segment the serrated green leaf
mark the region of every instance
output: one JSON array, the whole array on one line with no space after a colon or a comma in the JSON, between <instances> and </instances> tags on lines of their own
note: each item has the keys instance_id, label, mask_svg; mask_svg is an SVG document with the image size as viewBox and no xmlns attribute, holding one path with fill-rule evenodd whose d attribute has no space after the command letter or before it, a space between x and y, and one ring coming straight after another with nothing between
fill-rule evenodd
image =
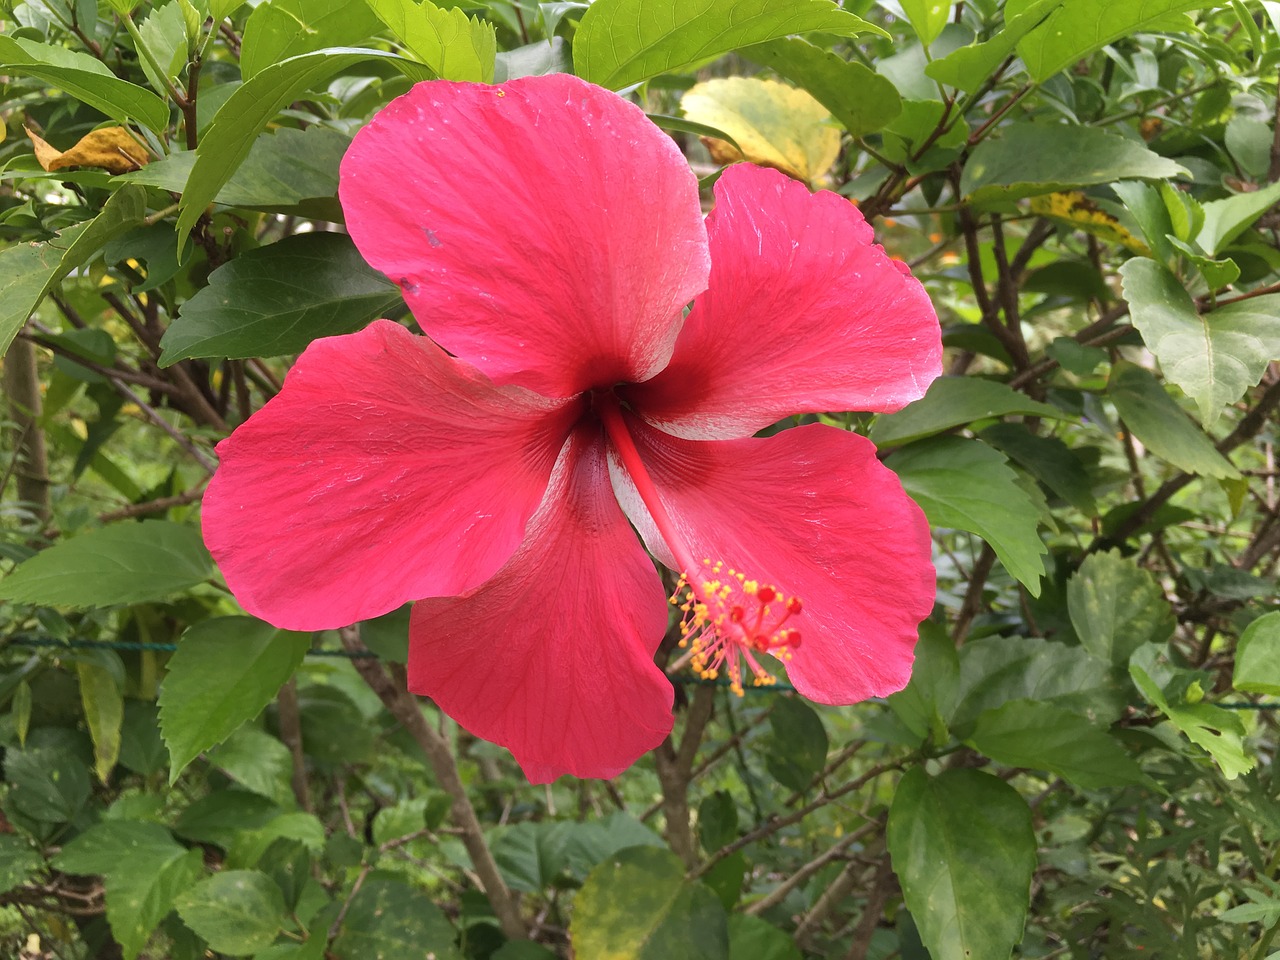
<instances>
[{"instance_id":1,"label":"serrated green leaf","mask_svg":"<svg viewBox=\"0 0 1280 960\"><path fill-rule=\"evenodd\" d=\"M248 870L230 870L220 872L200 882L179 897L176 906L183 921L209 944L211 950L238 956L254 953L271 945L284 921L285 906L280 888L264 872Z\"/></svg>"},{"instance_id":2,"label":"serrated green leaf","mask_svg":"<svg viewBox=\"0 0 1280 960\"><path fill-rule=\"evenodd\" d=\"M1121 362L1114 365L1107 387L1107 394L1127 426L1149 451L1186 471L1213 478L1238 477L1240 473L1216 449L1208 436L1187 417L1151 373L1135 364Z\"/></svg>"},{"instance_id":3,"label":"serrated green leaf","mask_svg":"<svg viewBox=\"0 0 1280 960\"><path fill-rule=\"evenodd\" d=\"M744 46L792 35L820 31L847 37L869 32L888 36L884 31L824 0L596 0L583 16L573 40L575 73L583 79L615 90L667 72L681 70Z\"/></svg>"},{"instance_id":4,"label":"serrated green leaf","mask_svg":"<svg viewBox=\"0 0 1280 960\"><path fill-rule=\"evenodd\" d=\"M895 871L900 879L905 900L933 960L995 960L1009 956L1021 938L1029 900L1030 881L1036 865L1036 844L1029 807L1014 788L988 773L969 769L950 770L933 779L920 767L914 767L900 781L888 818L887 841Z\"/></svg>"},{"instance_id":5,"label":"serrated green leaf","mask_svg":"<svg viewBox=\"0 0 1280 960\"><path fill-rule=\"evenodd\" d=\"M137 30L149 56L140 56L141 65L153 88L162 95L166 93L170 85L174 85L187 62L188 37L186 22L182 5L178 0L171 1L155 8ZM152 60L161 72L157 73Z\"/></svg>"},{"instance_id":6,"label":"serrated green leaf","mask_svg":"<svg viewBox=\"0 0 1280 960\"><path fill-rule=\"evenodd\" d=\"M443 9L429 0L367 0L375 15L387 26L413 57L442 79L489 83L493 81L497 48L495 28L492 24L478 18L469 18L461 8Z\"/></svg>"},{"instance_id":7,"label":"serrated green leaf","mask_svg":"<svg viewBox=\"0 0 1280 960\"><path fill-rule=\"evenodd\" d=\"M894 453L885 463L897 473L907 493L921 506L932 525L969 531L988 541L1010 574L1023 583L1033 596L1038 596L1044 568L1042 557L1048 551L1037 532L1039 512L1027 493L1017 483L1018 476L998 451L978 441L944 437L915 443Z\"/></svg>"},{"instance_id":8,"label":"serrated green leaf","mask_svg":"<svg viewBox=\"0 0 1280 960\"><path fill-rule=\"evenodd\" d=\"M0 356L5 352L16 335L47 294L73 270L83 265L108 240L141 223L146 211L145 193L140 187L127 186L114 193L97 216L91 220L64 229L52 240L35 243L20 243L0 252Z\"/></svg>"},{"instance_id":9,"label":"serrated green leaf","mask_svg":"<svg viewBox=\"0 0 1280 960\"><path fill-rule=\"evenodd\" d=\"M1084 717L1050 703L1024 699L1012 701L980 715L967 742L970 746L999 763L1053 773L1084 789L1142 783L1144 779L1141 769L1113 737Z\"/></svg>"},{"instance_id":10,"label":"serrated green leaf","mask_svg":"<svg viewBox=\"0 0 1280 960\"><path fill-rule=\"evenodd\" d=\"M1280 200L1280 181L1251 192L1243 193L1223 199L1203 203L1204 222L1196 236L1197 245L1215 257L1269 209Z\"/></svg>"},{"instance_id":11,"label":"serrated green leaf","mask_svg":"<svg viewBox=\"0 0 1280 960\"><path fill-rule=\"evenodd\" d=\"M1017 49L1033 79L1042 81L1090 53L1118 39L1145 30L1156 29L1173 15L1216 5L1216 0L1145 0L1139 3L1116 3L1111 0L1068 0L1019 43ZM1030 0L1007 5L1006 17L1011 9L1020 11L1029 5Z\"/></svg>"},{"instance_id":12,"label":"serrated green leaf","mask_svg":"<svg viewBox=\"0 0 1280 960\"><path fill-rule=\"evenodd\" d=\"M67 843L53 859L54 865L64 872L83 875L107 875L123 870L139 870L144 872L181 857L187 850L175 841L167 828L155 823L126 820L108 820L96 824Z\"/></svg>"},{"instance_id":13,"label":"serrated green leaf","mask_svg":"<svg viewBox=\"0 0 1280 960\"><path fill-rule=\"evenodd\" d=\"M783 931L756 916L739 913L732 913L728 922L730 960L802 960L802 954L792 938Z\"/></svg>"},{"instance_id":14,"label":"serrated green leaf","mask_svg":"<svg viewBox=\"0 0 1280 960\"><path fill-rule=\"evenodd\" d=\"M1140 142L1094 127L1048 123L1018 122L1006 127L998 138L985 140L973 150L962 174L960 192L974 202L1005 201L1124 179L1167 179L1188 173L1181 165L1155 153Z\"/></svg>"},{"instance_id":15,"label":"serrated green leaf","mask_svg":"<svg viewBox=\"0 0 1280 960\"><path fill-rule=\"evenodd\" d=\"M310 646L310 635L279 630L267 623L248 617L226 617L202 621L187 630L170 660L159 699L161 730L170 754L170 784L197 755L226 739L248 720L258 715L297 669Z\"/></svg>"},{"instance_id":16,"label":"serrated green leaf","mask_svg":"<svg viewBox=\"0 0 1280 960\"><path fill-rule=\"evenodd\" d=\"M860 63L847 61L834 53L798 38L783 38L742 48L741 54L802 87L830 111L854 138L882 129L902 111L902 100L892 82Z\"/></svg>"},{"instance_id":17,"label":"serrated green leaf","mask_svg":"<svg viewBox=\"0 0 1280 960\"><path fill-rule=\"evenodd\" d=\"M980 439L994 446L1065 501L1089 516L1097 516L1098 508L1092 492L1092 480L1080 459L1067 444L1055 437L1046 437L1033 434L1025 425L1017 423L999 423L985 429L979 435Z\"/></svg>"},{"instance_id":18,"label":"serrated green leaf","mask_svg":"<svg viewBox=\"0 0 1280 960\"><path fill-rule=\"evenodd\" d=\"M399 61L398 55L371 49L338 47L324 49L290 58L265 68L251 80L238 87L221 107L202 136L182 198L177 230L180 247L208 204L212 202L248 155L258 135L278 112L317 82L333 76L358 63L373 59Z\"/></svg>"},{"instance_id":19,"label":"serrated green leaf","mask_svg":"<svg viewBox=\"0 0 1280 960\"><path fill-rule=\"evenodd\" d=\"M12 834L0 834L0 894L7 893L27 881L41 866L43 862L39 854L25 838Z\"/></svg>"},{"instance_id":20,"label":"serrated green leaf","mask_svg":"<svg viewBox=\"0 0 1280 960\"><path fill-rule=\"evenodd\" d=\"M575 900L570 932L577 954L584 957L607 957L623 960L728 960L728 938L725 911L717 896L703 884L684 880L684 866L670 850L634 846L609 857L591 872Z\"/></svg>"},{"instance_id":21,"label":"serrated green leaf","mask_svg":"<svg viewBox=\"0 0 1280 960\"><path fill-rule=\"evenodd\" d=\"M178 896L192 887L204 872L203 852L192 848L176 858L149 868L137 863L133 869L122 868L108 874L104 882L107 917L113 936L121 947L125 960L134 960L147 945L158 926L171 911Z\"/></svg>"},{"instance_id":22,"label":"serrated green leaf","mask_svg":"<svg viewBox=\"0 0 1280 960\"><path fill-rule=\"evenodd\" d=\"M330 948L334 960L366 960L377 957L395 958L424 956L430 952L439 960L461 960L461 955L454 944L456 934L450 923L425 893L411 886L395 874L374 872L369 875L350 903L339 935Z\"/></svg>"},{"instance_id":23,"label":"serrated green leaf","mask_svg":"<svg viewBox=\"0 0 1280 960\"><path fill-rule=\"evenodd\" d=\"M245 23L239 62L243 80L250 80L268 66L291 57L328 47L355 45L364 42L378 30L380 23L363 0L271 0L255 6Z\"/></svg>"},{"instance_id":24,"label":"serrated green leaf","mask_svg":"<svg viewBox=\"0 0 1280 960\"><path fill-rule=\"evenodd\" d=\"M101 62L86 54L70 59L72 52L53 46L0 35L0 65L6 72L35 77L62 90L123 124L134 120L139 121L156 133L162 133L168 125L170 112L167 102L146 89L118 78Z\"/></svg>"},{"instance_id":25,"label":"serrated green leaf","mask_svg":"<svg viewBox=\"0 0 1280 960\"><path fill-rule=\"evenodd\" d=\"M163 337L161 367L189 357L266 357L298 353L317 338L353 332L402 305L400 290L366 263L347 236L330 233L312 233L293 236L246 253L212 272L208 285L188 300Z\"/></svg>"},{"instance_id":26,"label":"serrated green leaf","mask_svg":"<svg viewBox=\"0 0 1280 960\"><path fill-rule=\"evenodd\" d=\"M5 782L11 786L7 799L20 814L38 822L55 824L70 822L80 813L91 793L92 788L85 762L80 757L57 750L44 748L21 751L8 750L4 758Z\"/></svg>"},{"instance_id":27,"label":"serrated green leaf","mask_svg":"<svg viewBox=\"0 0 1280 960\"><path fill-rule=\"evenodd\" d=\"M1263 296L1229 304L1202 315L1182 284L1162 266L1146 258L1133 258L1121 267L1124 294L1135 326L1159 361L1166 376L1196 402L1205 427L1212 427L1226 407L1240 398L1248 389L1258 383L1271 360L1280 357L1280 295Z\"/></svg>"},{"instance_id":28,"label":"serrated green leaf","mask_svg":"<svg viewBox=\"0 0 1280 960\"><path fill-rule=\"evenodd\" d=\"M1009 415L1021 415L1062 419L1068 416L1056 407L1036 401L1004 384L972 377L938 377L929 387L925 395L896 413L878 416L868 435L877 446L898 446L978 420Z\"/></svg>"},{"instance_id":29,"label":"serrated green leaf","mask_svg":"<svg viewBox=\"0 0 1280 960\"><path fill-rule=\"evenodd\" d=\"M0 583L0 598L26 603L74 606L81 608L119 605L157 600L200 583L213 575L212 562L196 528L166 521L151 520L140 523L124 523L97 529L60 542L28 559Z\"/></svg>"},{"instance_id":30,"label":"serrated green leaf","mask_svg":"<svg viewBox=\"0 0 1280 960\"><path fill-rule=\"evenodd\" d=\"M1243 692L1268 694L1273 696L1280 695L1280 611L1273 611L1252 621L1241 635L1237 644L1233 680L1233 687Z\"/></svg>"},{"instance_id":31,"label":"serrated green leaf","mask_svg":"<svg viewBox=\"0 0 1280 960\"><path fill-rule=\"evenodd\" d=\"M1037 0L1015 17L1006 11L1005 27L989 40L958 49L925 65L925 74L934 80L971 93L976 92L1006 57L1010 56L1016 45L1023 37L1042 23L1055 10L1066 0Z\"/></svg>"},{"instance_id":32,"label":"serrated green leaf","mask_svg":"<svg viewBox=\"0 0 1280 960\"><path fill-rule=\"evenodd\" d=\"M1116 551L1091 554L1067 584L1067 599L1070 618L1083 647L1091 654L1118 667L1123 667L1137 648L1146 643L1163 643L1171 636L1176 622L1172 609L1159 585L1150 573Z\"/></svg>"}]
</instances>

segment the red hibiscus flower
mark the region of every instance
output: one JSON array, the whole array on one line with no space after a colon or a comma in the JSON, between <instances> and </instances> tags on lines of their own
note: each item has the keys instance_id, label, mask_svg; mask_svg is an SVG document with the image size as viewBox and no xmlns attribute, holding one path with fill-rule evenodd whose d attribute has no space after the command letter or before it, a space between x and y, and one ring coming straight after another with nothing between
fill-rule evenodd
<instances>
[{"instance_id":1,"label":"red hibiscus flower","mask_svg":"<svg viewBox=\"0 0 1280 960\"><path fill-rule=\"evenodd\" d=\"M732 167L717 181L714 212L703 222L695 179L677 147L624 98L558 74L491 86L429 81L393 102L357 135L342 164L340 194L351 235L367 260L398 283L427 339L385 320L352 335L318 340L297 360L280 394L217 447L222 463L204 499L204 537L244 609L282 628L335 628L415 602L411 623L409 683L475 734L510 748L531 781L616 775L671 731L672 687L652 659L669 623L667 596L648 552L683 577L688 658L701 673L752 682L766 653L784 659L797 690L817 702L843 704L899 690L909 677L917 624L931 609L935 585L925 518L861 436L812 424L755 439L752 434L792 414L833 410L891 411L920 396L940 369L938 321L920 284L872 242L872 232L850 202L749 164Z\"/></svg>"}]
</instances>

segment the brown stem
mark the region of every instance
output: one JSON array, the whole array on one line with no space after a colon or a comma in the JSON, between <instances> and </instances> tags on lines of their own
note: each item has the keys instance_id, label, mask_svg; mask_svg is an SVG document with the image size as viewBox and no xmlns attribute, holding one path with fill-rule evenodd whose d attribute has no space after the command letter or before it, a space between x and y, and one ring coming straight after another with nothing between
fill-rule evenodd
<instances>
[{"instance_id":1,"label":"brown stem","mask_svg":"<svg viewBox=\"0 0 1280 960\"><path fill-rule=\"evenodd\" d=\"M762 899L749 905L743 912L752 915L760 915L785 900L791 891L805 882L829 863L843 855L848 848L861 840L870 833L883 827L883 822L873 819L847 834L816 858L803 866Z\"/></svg>"},{"instance_id":2,"label":"brown stem","mask_svg":"<svg viewBox=\"0 0 1280 960\"><path fill-rule=\"evenodd\" d=\"M440 787L451 798L451 817L470 856L481 885L505 935L510 939L526 939L527 933L516 900L500 874L485 839L478 819L462 782L448 742L428 724L420 709L418 701L406 688L403 682L396 682L375 659L365 656L353 658L352 663L368 685L402 726L407 730L427 756ZM348 626L339 631L344 647L351 653L367 653L357 626Z\"/></svg>"},{"instance_id":3,"label":"brown stem","mask_svg":"<svg viewBox=\"0 0 1280 960\"><path fill-rule=\"evenodd\" d=\"M866 960L868 955L873 937L882 917L884 906L895 886L895 880L889 856L886 851L881 857L877 866L876 875L863 912L854 931L850 947L843 960Z\"/></svg>"},{"instance_id":4,"label":"brown stem","mask_svg":"<svg viewBox=\"0 0 1280 960\"><path fill-rule=\"evenodd\" d=\"M105 523L163 512L173 507L185 505L194 502L203 496L204 484L195 488L173 496L155 499L131 505L99 515L99 521Z\"/></svg>"},{"instance_id":5,"label":"brown stem","mask_svg":"<svg viewBox=\"0 0 1280 960\"><path fill-rule=\"evenodd\" d=\"M667 839L673 850L691 870L698 864L698 845L691 828L688 792L694 758L711 715L714 702L715 688L710 686L697 687L687 715L684 733L677 751L670 736L654 751L655 763L662 790L662 807L666 823Z\"/></svg>"},{"instance_id":6,"label":"brown stem","mask_svg":"<svg viewBox=\"0 0 1280 960\"><path fill-rule=\"evenodd\" d=\"M866 868L862 861L850 860L798 924L794 935L797 945L804 949L809 946L809 942L815 933L837 905L845 903L864 873Z\"/></svg>"},{"instance_id":7,"label":"brown stem","mask_svg":"<svg viewBox=\"0 0 1280 960\"><path fill-rule=\"evenodd\" d=\"M292 676L281 688L277 697L278 720L281 740L289 749L292 759L292 771L291 782L293 791L299 805L303 810L309 813L313 812L307 779L305 754L304 754L296 680Z\"/></svg>"},{"instance_id":8,"label":"brown stem","mask_svg":"<svg viewBox=\"0 0 1280 960\"><path fill-rule=\"evenodd\" d=\"M51 517L50 483L45 435L40 423L42 408L39 377L35 351L29 341L20 338L14 340L4 357L3 372L3 387L12 424L11 443L14 448L17 498L32 505L42 527Z\"/></svg>"},{"instance_id":9,"label":"brown stem","mask_svg":"<svg viewBox=\"0 0 1280 960\"><path fill-rule=\"evenodd\" d=\"M952 632L952 640L957 646L963 641L973 620L981 608L986 582L993 568L996 557L994 549L988 544L984 543L983 548L974 564L965 595Z\"/></svg>"}]
</instances>

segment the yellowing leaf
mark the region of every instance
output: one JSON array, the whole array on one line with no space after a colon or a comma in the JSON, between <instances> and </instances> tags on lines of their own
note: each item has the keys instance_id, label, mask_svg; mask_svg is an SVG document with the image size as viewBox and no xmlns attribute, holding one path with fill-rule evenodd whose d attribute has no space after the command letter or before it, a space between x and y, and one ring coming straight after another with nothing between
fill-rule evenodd
<instances>
[{"instance_id":1,"label":"yellowing leaf","mask_svg":"<svg viewBox=\"0 0 1280 960\"><path fill-rule=\"evenodd\" d=\"M1136 254L1145 255L1151 253L1146 244L1127 229L1113 216L1097 207L1080 190L1046 194L1032 197L1030 201L1031 210L1038 215L1081 230L1099 237L1106 241L1121 244Z\"/></svg>"},{"instance_id":2,"label":"yellowing leaf","mask_svg":"<svg viewBox=\"0 0 1280 960\"><path fill-rule=\"evenodd\" d=\"M827 110L807 92L773 80L736 77L711 80L695 85L682 98L682 109L688 119L716 128L733 137L741 149L737 149L723 140L704 139L715 160L721 164L744 160L781 170L789 175L811 183L825 174L835 162L840 149L840 135Z\"/></svg>"},{"instance_id":3,"label":"yellowing leaf","mask_svg":"<svg viewBox=\"0 0 1280 960\"><path fill-rule=\"evenodd\" d=\"M28 129L26 133L32 142L37 160L45 171L53 171L74 167L92 167L104 169L113 174L119 174L139 169L147 163L149 159L145 151L125 128L117 126L95 130L84 137L70 149L64 152L58 150Z\"/></svg>"}]
</instances>

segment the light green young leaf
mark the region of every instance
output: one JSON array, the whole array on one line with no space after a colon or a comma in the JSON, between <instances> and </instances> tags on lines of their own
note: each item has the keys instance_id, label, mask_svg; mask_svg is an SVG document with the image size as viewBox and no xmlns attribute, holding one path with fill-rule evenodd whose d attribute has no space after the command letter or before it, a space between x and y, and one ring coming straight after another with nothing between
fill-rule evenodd
<instances>
[{"instance_id":1,"label":"light green young leaf","mask_svg":"<svg viewBox=\"0 0 1280 960\"><path fill-rule=\"evenodd\" d=\"M925 396L896 413L878 416L871 430L870 437L877 446L894 446L903 444L978 420L1015 414L1065 420L1067 415L1057 408L1034 400L1002 383L970 377L939 377L929 387Z\"/></svg>"},{"instance_id":2,"label":"light green young leaf","mask_svg":"<svg viewBox=\"0 0 1280 960\"><path fill-rule=\"evenodd\" d=\"M854 138L882 129L902 111L902 101L893 83L861 63L847 61L836 54L799 38L783 38L742 48L742 55L801 86L831 112Z\"/></svg>"},{"instance_id":3,"label":"light green young leaf","mask_svg":"<svg viewBox=\"0 0 1280 960\"><path fill-rule=\"evenodd\" d=\"M489 22L476 18L469 18L461 8L444 9L428 0L367 0L374 13L417 60L428 67L440 78L457 81L493 82L497 45L495 27Z\"/></svg>"},{"instance_id":4,"label":"light green young leaf","mask_svg":"<svg viewBox=\"0 0 1280 960\"><path fill-rule=\"evenodd\" d=\"M1256 221L1271 207L1280 201L1280 181L1253 192L1243 193L1224 199L1203 203L1204 222L1196 238L1197 244L1214 257Z\"/></svg>"},{"instance_id":5,"label":"light green young leaf","mask_svg":"<svg viewBox=\"0 0 1280 960\"><path fill-rule=\"evenodd\" d=\"M961 193L976 202L1015 199L1130 178L1161 180L1188 174L1181 165L1150 150L1144 144L1095 127L1023 121L1012 124L1003 130L998 138L985 140L975 148L964 168L961 183Z\"/></svg>"},{"instance_id":6,"label":"light green young leaf","mask_svg":"<svg viewBox=\"0 0 1280 960\"><path fill-rule=\"evenodd\" d=\"M1237 645L1233 681L1234 688L1243 692L1267 694L1273 696L1280 695L1280 611L1273 611L1252 621L1241 635Z\"/></svg>"},{"instance_id":7,"label":"light green young leaf","mask_svg":"<svg viewBox=\"0 0 1280 960\"><path fill-rule=\"evenodd\" d=\"M583 957L614 957L620 960L728 960L728 938L725 911L715 894L703 883L684 881L685 868L671 851L645 846L625 849L607 858L590 873L576 898L570 931L577 954Z\"/></svg>"},{"instance_id":8,"label":"light green young leaf","mask_svg":"<svg viewBox=\"0 0 1280 960\"><path fill-rule=\"evenodd\" d=\"M117 78L104 64L87 54L79 55L64 49L27 40L0 35L0 65L6 72L35 77L63 90L68 94L123 124L136 119L156 133L164 132L169 120L169 107L164 100L144 88Z\"/></svg>"},{"instance_id":9,"label":"light green young leaf","mask_svg":"<svg viewBox=\"0 0 1280 960\"><path fill-rule=\"evenodd\" d=\"M119 869L107 875L104 883L107 918L113 936L120 945L125 960L135 960L147 945L158 926L171 911L178 896L195 885L204 872L203 851L197 848L184 851L181 856L151 868L125 860Z\"/></svg>"},{"instance_id":10,"label":"light green young leaf","mask_svg":"<svg viewBox=\"0 0 1280 960\"><path fill-rule=\"evenodd\" d=\"M300 234L248 252L212 272L209 284L188 300L163 337L160 364L166 366L189 357L264 357L298 353L316 338L353 332L372 320L384 316L403 302L398 287L367 265L347 236L330 233Z\"/></svg>"},{"instance_id":11,"label":"light green young leaf","mask_svg":"<svg viewBox=\"0 0 1280 960\"><path fill-rule=\"evenodd\" d=\"M62 541L28 559L0 583L0 598L19 602L88 608L155 601L204 581L213 574L212 562L196 527L164 521L150 520L139 523L125 523L99 528Z\"/></svg>"},{"instance_id":12,"label":"light green young leaf","mask_svg":"<svg viewBox=\"0 0 1280 960\"><path fill-rule=\"evenodd\" d=\"M170 85L174 85L187 62L188 36L182 5L176 0L171 0L162 6L156 7L139 28L138 32L150 57L140 56L141 65L154 89L164 95ZM153 59L162 73L158 74L152 64Z\"/></svg>"},{"instance_id":13,"label":"light green young leaf","mask_svg":"<svg viewBox=\"0 0 1280 960\"><path fill-rule=\"evenodd\" d=\"M977 534L990 544L1010 574L1023 583L1033 596L1038 596L1044 570L1042 556L1048 551L1037 532L1039 511L1026 492L1017 483L1018 476L998 451L978 441L948 436L910 445L893 454L885 463L898 474L907 493L921 506L932 525L963 530Z\"/></svg>"},{"instance_id":14,"label":"light green young leaf","mask_svg":"<svg viewBox=\"0 0 1280 960\"><path fill-rule=\"evenodd\" d=\"M1196 402L1204 426L1212 427L1226 408L1260 380L1270 360L1280 357L1280 295L1263 296L1235 302L1201 315L1186 289L1170 272L1148 258L1132 258L1121 267L1124 297L1129 303L1133 323L1159 361L1166 376Z\"/></svg>"},{"instance_id":15,"label":"light green young leaf","mask_svg":"<svg viewBox=\"0 0 1280 960\"><path fill-rule=\"evenodd\" d=\"M85 720L90 732L94 748L95 771L102 783L106 784L119 757L124 706L123 693L116 675L123 672L118 655L108 651L86 651L115 659L115 670L93 657L82 654L77 660L76 667Z\"/></svg>"},{"instance_id":16,"label":"light green young leaf","mask_svg":"<svg viewBox=\"0 0 1280 960\"><path fill-rule=\"evenodd\" d=\"M1025 35L1038 26L1066 0L1036 0L1032 5L1014 17L1006 11L1005 27L990 40L957 49L946 56L930 62L925 68L926 75L935 80L970 93L976 92L992 74L1000 63L1013 52L1015 46Z\"/></svg>"},{"instance_id":17,"label":"light green young leaf","mask_svg":"<svg viewBox=\"0 0 1280 960\"><path fill-rule=\"evenodd\" d=\"M1213 478L1239 477L1239 471L1216 450L1208 436L1187 417L1150 372L1134 364L1122 361L1114 366L1107 386L1107 395L1115 405L1118 413L1135 436L1155 455L1186 471Z\"/></svg>"},{"instance_id":18,"label":"light green young leaf","mask_svg":"<svg viewBox=\"0 0 1280 960\"><path fill-rule=\"evenodd\" d=\"M380 21L372 12L364 0L272 0L256 6L246 21L242 39L240 62L242 80L249 80L267 67L288 58L328 47L354 45L364 42L380 28Z\"/></svg>"},{"instance_id":19,"label":"light green young leaf","mask_svg":"<svg viewBox=\"0 0 1280 960\"><path fill-rule=\"evenodd\" d=\"M94 219L64 229L52 240L34 243L19 243L0 252L0 356L7 350L14 337L49 292L74 269L83 265L109 240L141 223L146 211L145 191L135 186L126 186L115 192Z\"/></svg>"},{"instance_id":20,"label":"light green young leaf","mask_svg":"<svg viewBox=\"0 0 1280 960\"><path fill-rule=\"evenodd\" d=\"M951 12L951 0L900 0L903 10L921 42L927 47L935 40L949 20Z\"/></svg>"},{"instance_id":21,"label":"light green young leaf","mask_svg":"<svg viewBox=\"0 0 1280 960\"><path fill-rule=\"evenodd\" d=\"M180 772L199 754L226 739L245 722L258 715L300 665L311 643L309 634L286 632L251 617L224 617L199 622L186 631L169 663L159 699L161 731L170 754L170 783L175 782Z\"/></svg>"},{"instance_id":22,"label":"light green young leaf","mask_svg":"<svg viewBox=\"0 0 1280 960\"><path fill-rule=\"evenodd\" d=\"M320 50L290 58L265 68L251 80L238 87L222 106L201 138L192 170L182 197L177 229L180 247L199 218L248 155L259 133L280 110L317 82L337 74L351 66L372 59L399 61L398 55L370 49L338 47Z\"/></svg>"},{"instance_id":23,"label":"light green young leaf","mask_svg":"<svg viewBox=\"0 0 1280 960\"><path fill-rule=\"evenodd\" d=\"M1122 557L1118 551L1091 554L1067 584L1067 599L1070 618L1083 647L1093 655L1118 667L1126 665L1133 652L1145 643L1163 643L1171 636L1176 622L1171 607L1153 576L1129 558Z\"/></svg>"},{"instance_id":24,"label":"light green young leaf","mask_svg":"<svg viewBox=\"0 0 1280 960\"><path fill-rule=\"evenodd\" d=\"M1117 3L1112 0L1068 0L1018 44L1018 52L1033 79L1043 81L1088 54L1120 38L1139 32L1186 23L1175 19L1173 15L1217 5L1217 0L1147 0ZM1027 8L1033 0L1014 0L1005 7L1007 17Z\"/></svg>"},{"instance_id":25,"label":"light green young leaf","mask_svg":"<svg viewBox=\"0 0 1280 960\"><path fill-rule=\"evenodd\" d=\"M868 32L889 36L884 31L825 0L596 0L583 16L574 39L574 72L585 80L617 90L663 73L684 69L744 46L792 35L820 31L848 37Z\"/></svg>"},{"instance_id":26,"label":"light green young leaf","mask_svg":"<svg viewBox=\"0 0 1280 960\"><path fill-rule=\"evenodd\" d=\"M1021 938L1029 900L1030 881L1036 865L1036 844L1030 808L1013 787L988 773L970 769L949 770L936 777L929 777L922 766L913 767L900 781L888 817L887 842L895 871L900 879L906 904L917 924L923 942L933 960L994 960L1008 957Z\"/></svg>"}]
</instances>

